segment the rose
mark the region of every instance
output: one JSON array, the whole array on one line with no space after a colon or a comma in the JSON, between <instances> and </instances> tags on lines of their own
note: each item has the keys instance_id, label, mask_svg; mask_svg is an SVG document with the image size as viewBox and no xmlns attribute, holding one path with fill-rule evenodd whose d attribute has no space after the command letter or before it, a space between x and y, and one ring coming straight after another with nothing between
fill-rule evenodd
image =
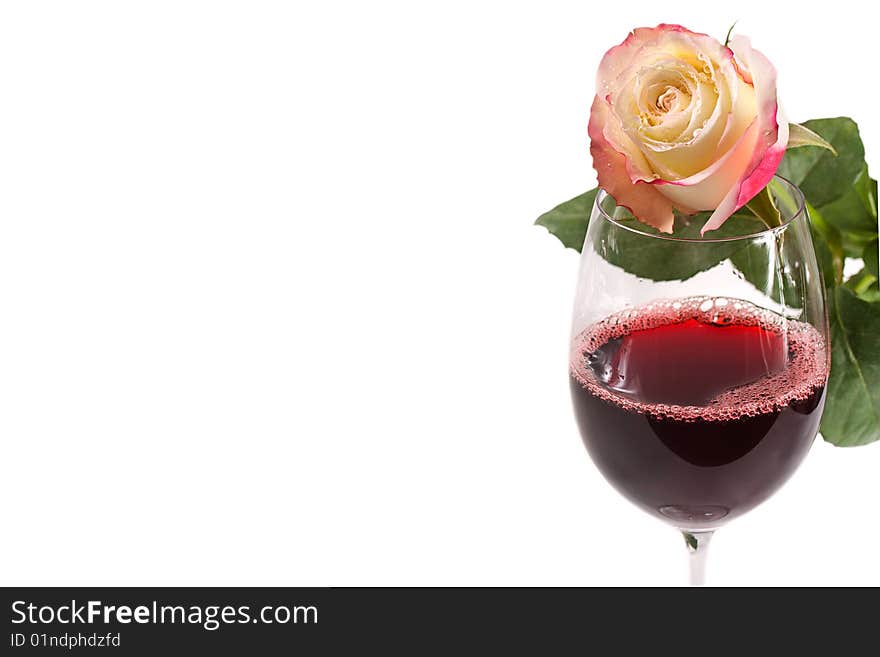
<instances>
[{"instance_id":1,"label":"rose","mask_svg":"<svg viewBox=\"0 0 880 657\"><path fill-rule=\"evenodd\" d=\"M662 24L654 28L635 29L624 42L605 53L597 75L597 91L589 120L590 149L600 186L643 222L669 233L673 227L673 207L688 214L713 210L701 232L718 228L731 215L764 188L777 169L788 142L788 123L782 119L776 96L776 73L770 62L743 37L733 37L730 49L708 35L695 33L677 25Z\"/></svg>"}]
</instances>

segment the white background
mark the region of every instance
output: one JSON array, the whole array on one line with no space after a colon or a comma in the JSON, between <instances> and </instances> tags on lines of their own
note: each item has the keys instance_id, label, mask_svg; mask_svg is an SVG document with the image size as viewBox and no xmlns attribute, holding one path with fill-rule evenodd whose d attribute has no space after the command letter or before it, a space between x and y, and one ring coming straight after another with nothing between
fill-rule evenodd
<instances>
[{"instance_id":1,"label":"white background","mask_svg":"<svg viewBox=\"0 0 880 657\"><path fill-rule=\"evenodd\" d=\"M632 507L607 485L587 457L574 425L567 388L565 357L578 256L531 223L540 213L594 185L586 127L599 57L635 26L675 21L722 38L732 20L777 65L782 99L792 120L847 114L859 121L875 177L880 169L880 128L876 114L876 22L841 0L816 14L808 4L627 2L439 3L97 2L4 3L0 16L0 513L0 583L22 585L538 585L678 584L684 581L684 544L672 529ZM716 584L880 584L880 445L840 450L818 440L805 464L774 499L718 533L711 549L710 578Z\"/></svg>"}]
</instances>

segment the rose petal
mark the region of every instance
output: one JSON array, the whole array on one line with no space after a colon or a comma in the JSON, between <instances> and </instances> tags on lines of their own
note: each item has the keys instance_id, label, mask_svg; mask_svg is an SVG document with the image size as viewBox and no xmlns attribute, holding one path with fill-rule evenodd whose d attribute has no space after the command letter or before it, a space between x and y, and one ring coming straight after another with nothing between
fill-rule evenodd
<instances>
[{"instance_id":1,"label":"rose petal","mask_svg":"<svg viewBox=\"0 0 880 657\"><path fill-rule=\"evenodd\" d=\"M611 90L606 88L607 84L617 79L635 64L639 64L636 54L646 45L656 41L670 33L679 33L695 37L712 38L705 34L694 32L680 25L674 24L660 24L653 28L635 28L622 43L608 50L601 61L597 73L597 95L605 95Z\"/></svg>"},{"instance_id":2,"label":"rose petal","mask_svg":"<svg viewBox=\"0 0 880 657\"><path fill-rule=\"evenodd\" d=\"M627 168L628 158L617 150L606 138L603 126L609 124L610 109L605 101L597 95L593 104L588 129L591 140L590 150L597 173L599 185L609 193L619 205L627 208L640 220L664 232L671 232L674 220L672 202L651 185L643 181L632 181Z\"/></svg>"},{"instance_id":3,"label":"rose petal","mask_svg":"<svg viewBox=\"0 0 880 657\"><path fill-rule=\"evenodd\" d=\"M664 139L660 129L666 129L670 122L668 115L655 129L643 130L639 142L646 157L655 172L665 180L676 181L697 173L711 163L716 155L718 144L724 133L730 113L730 92L725 84L719 84L716 78L714 89L707 90L704 82L696 88L691 107L687 107L689 123L686 130L681 130L679 135L672 135ZM658 133L659 139L652 138L654 133ZM717 72L713 70L711 75L716 76ZM672 117L677 121L679 117Z\"/></svg>"},{"instance_id":4,"label":"rose petal","mask_svg":"<svg viewBox=\"0 0 880 657\"><path fill-rule=\"evenodd\" d=\"M690 208L694 211L715 210L731 189L737 187L741 178L748 169L757 140L758 123L756 119L750 124L734 146L725 154L703 170L689 177L675 181L656 180L652 184L662 187L662 193L669 198L681 209Z\"/></svg>"},{"instance_id":5,"label":"rose petal","mask_svg":"<svg viewBox=\"0 0 880 657\"><path fill-rule=\"evenodd\" d=\"M752 48L748 37L736 36L730 41L733 51L746 68L755 88L758 111L754 127L756 142L749 162L742 175L717 207L701 230L701 234L720 227L731 214L744 205L766 186L775 173L784 154L788 139L788 125L778 105L776 90L776 70L763 54Z\"/></svg>"}]
</instances>

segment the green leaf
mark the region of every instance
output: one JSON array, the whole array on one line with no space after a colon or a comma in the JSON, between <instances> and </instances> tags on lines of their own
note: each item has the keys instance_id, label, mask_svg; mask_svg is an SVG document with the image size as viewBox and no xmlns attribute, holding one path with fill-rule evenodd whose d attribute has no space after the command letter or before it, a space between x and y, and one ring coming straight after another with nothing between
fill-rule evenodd
<instances>
[{"instance_id":1,"label":"green leaf","mask_svg":"<svg viewBox=\"0 0 880 657\"><path fill-rule=\"evenodd\" d=\"M804 146L815 146L829 150L836 156L837 152L833 145L828 142L817 133L802 125L801 124L789 124L789 138L787 146L788 149L797 148Z\"/></svg>"},{"instance_id":2,"label":"green leaf","mask_svg":"<svg viewBox=\"0 0 880 657\"><path fill-rule=\"evenodd\" d=\"M859 298L864 301L871 303L880 303L880 282L876 281L870 286L859 294Z\"/></svg>"},{"instance_id":3,"label":"green leaf","mask_svg":"<svg viewBox=\"0 0 880 657\"><path fill-rule=\"evenodd\" d=\"M770 228L776 227L782 224L780 212L774 201L769 185L763 188L759 193L746 204L747 208L760 219Z\"/></svg>"},{"instance_id":4,"label":"green leaf","mask_svg":"<svg viewBox=\"0 0 880 657\"><path fill-rule=\"evenodd\" d=\"M615 234L614 248L600 253L608 262L640 277L657 281L676 280L686 280L698 273L713 267L744 247L744 241L718 242L708 242L697 250L688 242L646 239L646 235L661 235L659 231L643 224L633 217L616 220L622 225L628 227L633 231L620 231ZM718 229L712 232L712 238L736 237L760 232L767 229L763 222L750 214L741 212L733 215ZM676 238L701 240L700 230L710 213L700 213L691 217L679 216L674 232Z\"/></svg>"},{"instance_id":5,"label":"green leaf","mask_svg":"<svg viewBox=\"0 0 880 657\"><path fill-rule=\"evenodd\" d=\"M833 289L837 282L836 277L837 273L842 271L842 258L835 258L828 240L813 224L811 227L811 233L817 260L822 273L824 283L827 289Z\"/></svg>"},{"instance_id":6,"label":"green leaf","mask_svg":"<svg viewBox=\"0 0 880 657\"><path fill-rule=\"evenodd\" d=\"M556 206L551 210L543 214L534 223L544 227L562 242L564 246L580 252L583 245L598 187Z\"/></svg>"},{"instance_id":7,"label":"green leaf","mask_svg":"<svg viewBox=\"0 0 880 657\"><path fill-rule=\"evenodd\" d=\"M880 300L880 282L876 273L876 256L874 262L853 275L846 281L845 286L864 301L871 302ZM874 247L876 250L876 241Z\"/></svg>"},{"instance_id":8,"label":"green leaf","mask_svg":"<svg viewBox=\"0 0 880 657\"><path fill-rule=\"evenodd\" d=\"M615 219L619 224L630 229L617 231L615 235L615 247L600 254L609 262L639 277L658 281L685 280L700 272L711 268L744 247L744 242L728 242L708 243L704 248L694 249L691 244L670 240L651 240L645 236L662 235L658 230L641 222L630 215ZM535 223L546 228L566 246L580 252L583 245L597 189L593 189L559 205L539 217ZM747 211L733 214L719 229L712 232L712 238L734 237L761 232L766 229L765 223ZM711 214L707 212L691 216L677 214L674 236L684 239L701 239L700 229Z\"/></svg>"},{"instance_id":9,"label":"green leaf","mask_svg":"<svg viewBox=\"0 0 880 657\"><path fill-rule=\"evenodd\" d=\"M834 200L820 207L825 218L844 232L864 233L872 235L877 233L876 197L876 187L872 186L866 165L864 165L852 183L845 189L841 190L840 196ZM805 190L808 200L814 201Z\"/></svg>"},{"instance_id":10,"label":"green leaf","mask_svg":"<svg viewBox=\"0 0 880 657\"><path fill-rule=\"evenodd\" d=\"M799 303L797 290L790 273L786 268L768 270L768 262L772 262L774 255L767 252L771 242L757 240L743 244L742 248L730 255L730 260L747 281L757 289L773 299L784 299L795 305ZM824 283L827 289L832 290L842 279L844 259L839 230L825 223L819 212L807 204L807 211L812 221L810 227L816 257L822 273Z\"/></svg>"},{"instance_id":11,"label":"green leaf","mask_svg":"<svg viewBox=\"0 0 880 657\"><path fill-rule=\"evenodd\" d=\"M853 291L858 296L860 296L869 290L878 278L865 268L864 268L849 278L845 283L846 287Z\"/></svg>"},{"instance_id":12,"label":"green leaf","mask_svg":"<svg viewBox=\"0 0 880 657\"><path fill-rule=\"evenodd\" d=\"M844 256L848 258L862 258L866 247L870 243L877 237L877 233L872 233L847 231L841 233L841 243Z\"/></svg>"},{"instance_id":13,"label":"green leaf","mask_svg":"<svg viewBox=\"0 0 880 657\"><path fill-rule=\"evenodd\" d=\"M860 138L857 125L848 117L807 121L804 126L830 142L839 154L836 158L830 151L813 146L787 151L777 172L800 187L808 201L821 212L826 221L844 233L855 232L871 235L877 234L877 182L870 178L864 158L864 147Z\"/></svg>"},{"instance_id":14,"label":"green leaf","mask_svg":"<svg viewBox=\"0 0 880 657\"><path fill-rule=\"evenodd\" d=\"M831 143L838 153L836 158L831 152L821 148L809 147L794 149L786 152L778 171L781 175L800 187L809 201L818 208L835 200L851 188L864 166L864 149L856 123L848 117L818 119L805 122L805 127L818 134Z\"/></svg>"},{"instance_id":15,"label":"green leaf","mask_svg":"<svg viewBox=\"0 0 880 657\"><path fill-rule=\"evenodd\" d=\"M880 260L880 254L878 254L878 250L880 250L880 242L876 237L874 240L868 243L863 251L862 257L866 269L873 274L875 278L880 278L880 266L878 266L878 260Z\"/></svg>"},{"instance_id":16,"label":"green leaf","mask_svg":"<svg viewBox=\"0 0 880 657\"><path fill-rule=\"evenodd\" d=\"M832 366L828 385L826 406L821 422L821 431L825 440L838 446L850 446L866 444L880 439L880 338L880 302L870 303L858 298L853 291L844 286L838 286L830 303L831 322Z\"/></svg>"},{"instance_id":17,"label":"green leaf","mask_svg":"<svg viewBox=\"0 0 880 657\"><path fill-rule=\"evenodd\" d=\"M862 198L868 208L870 216L878 218L878 181L869 177L866 166L863 172L863 176L857 179L856 186L860 194L860 198ZM877 226L875 225L874 229L877 233Z\"/></svg>"},{"instance_id":18,"label":"green leaf","mask_svg":"<svg viewBox=\"0 0 880 657\"><path fill-rule=\"evenodd\" d=\"M820 259L819 263L823 270L823 277L829 290L842 281L845 255L841 235L839 230L825 221L822 214L807 201L806 208L811 221L811 231L818 258L820 249L828 249L828 255L827 260Z\"/></svg>"}]
</instances>

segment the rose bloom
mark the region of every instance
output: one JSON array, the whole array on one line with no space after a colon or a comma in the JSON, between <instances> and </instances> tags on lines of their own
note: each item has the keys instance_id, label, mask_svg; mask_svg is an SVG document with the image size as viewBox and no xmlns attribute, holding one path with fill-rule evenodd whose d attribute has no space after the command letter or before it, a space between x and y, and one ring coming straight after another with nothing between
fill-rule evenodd
<instances>
[{"instance_id":1,"label":"rose bloom","mask_svg":"<svg viewBox=\"0 0 880 657\"><path fill-rule=\"evenodd\" d=\"M674 208L688 214L713 210L701 232L718 228L731 214L751 200L771 180L784 154L788 139L788 123L782 118L777 101L775 69L761 53L751 48L748 38L733 37L730 49L706 34L694 33L680 26L663 24L653 28L635 29L624 42L605 53L597 75L597 94L592 106L589 127L591 151L600 186L642 221L664 232L672 232Z\"/></svg>"}]
</instances>

